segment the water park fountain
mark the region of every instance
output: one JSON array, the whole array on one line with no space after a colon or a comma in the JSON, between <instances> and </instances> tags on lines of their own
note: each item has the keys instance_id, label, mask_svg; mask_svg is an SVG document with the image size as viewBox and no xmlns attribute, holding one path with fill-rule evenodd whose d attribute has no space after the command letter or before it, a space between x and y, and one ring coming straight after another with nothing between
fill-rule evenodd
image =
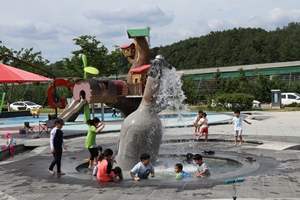
<instances>
[{"instance_id":1,"label":"water park fountain","mask_svg":"<svg viewBox=\"0 0 300 200\"><path fill-rule=\"evenodd\" d=\"M128 116L124 121L121 130L117 153L118 152L116 157L120 162L121 169L128 170L136 163L139 162L139 157L141 153L149 153L153 161L157 159L163 131L162 127L162 123L157 114L167 107L167 104L169 95L159 95L167 89L161 83L167 78L163 77L173 68L165 61L163 56L159 55L155 59L151 61L151 65L149 71L146 85L142 101L137 110ZM169 84L170 87L173 84Z\"/></svg>"}]
</instances>

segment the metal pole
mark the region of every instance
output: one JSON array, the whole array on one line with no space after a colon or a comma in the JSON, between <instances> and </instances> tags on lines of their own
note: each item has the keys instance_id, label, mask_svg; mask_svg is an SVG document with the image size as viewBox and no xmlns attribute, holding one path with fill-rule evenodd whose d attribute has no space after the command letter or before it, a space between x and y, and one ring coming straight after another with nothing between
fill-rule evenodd
<instances>
[{"instance_id":1,"label":"metal pole","mask_svg":"<svg viewBox=\"0 0 300 200\"><path fill-rule=\"evenodd\" d=\"M92 108L92 118L96 117L95 116L95 113L94 104L93 102L91 106Z\"/></svg>"},{"instance_id":2,"label":"metal pole","mask_svg":"<svg viewBox=\"0 0 300 200\"><path fill-rule=\"evenodd\" d=\"M104 103L101 103L101 121L104 122Z\"/></svg>"}]
</instances>

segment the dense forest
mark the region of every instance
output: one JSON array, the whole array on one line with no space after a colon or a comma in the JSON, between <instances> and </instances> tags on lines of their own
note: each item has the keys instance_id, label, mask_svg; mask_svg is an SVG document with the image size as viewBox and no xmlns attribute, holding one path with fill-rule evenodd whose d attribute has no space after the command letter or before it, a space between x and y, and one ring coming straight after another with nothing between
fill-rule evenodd
<instances>
[{"instance_id":1,"label":"dense forest","mask_svg":"<svg viewBox=\"0 0 300 200\"><path fill-rule=\"evenodd\" d=\"M192 38L175 43L171 45L164 46L159 48L159 54L162 54L177 70L206 68L215 67L254 64L293 61L300 60L300 22L293 22L285 26L272 31L267 31L260 28L236 28L228 30L211 32L204 36Z\"/></svg>"}]
</instances>

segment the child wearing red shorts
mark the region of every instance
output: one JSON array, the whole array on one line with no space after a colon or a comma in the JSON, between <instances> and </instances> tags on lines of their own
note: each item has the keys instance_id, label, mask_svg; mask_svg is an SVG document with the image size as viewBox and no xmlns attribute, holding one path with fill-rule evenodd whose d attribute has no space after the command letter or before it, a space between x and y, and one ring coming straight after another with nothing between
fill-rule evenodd
<instances>
[{"instance_id":1,"label":"child wearing red shorts","mask_svg":"<svg viewBox=\"0 0 300 200\"><path fill-rule=\"evenodd\" d=\"M200 134L197 138L196 140L199 140L201 136L204 136L205 134L205 142L209 141L208 140L208 119L206 118L207 114L205 113L203 113L203 115L199 122L200 122L201 127L200 128Z\"/></svg>"}]
</instances>

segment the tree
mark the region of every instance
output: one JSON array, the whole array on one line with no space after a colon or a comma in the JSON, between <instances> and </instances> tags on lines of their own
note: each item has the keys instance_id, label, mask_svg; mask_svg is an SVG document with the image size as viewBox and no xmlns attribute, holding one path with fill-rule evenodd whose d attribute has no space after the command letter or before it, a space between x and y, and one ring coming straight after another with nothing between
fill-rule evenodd
<instances>
[{"instance_id":1,"label":"tree","mask_svg":"<svg viewBox=\"0 0 300 200\"><path fill-rule=\"evenodd\" d=\"M108 65L110 65L108 69L108 74L111 75L116 75L117 80L118 78L118 74L125 74L129 72L130 67L127 60L124 56L122 52L122 51L119 46L115 45L115 50L111 51L111 52L107 57L107 61Z\"/></svg>"},{"instance_id":2,"label":"tree","mask_svg":"<svg viewBox=\"0 0 300 200\"><path fill-rule=\"evenodd\" d=\"M300 22L293 22L288 24L288 26L282 28L278 28L274 31L267 31L260 28L235 28L228 30L211 32L206 35L177 42L163 47L159 47L159 53L163 55L177 70L186 69L194 69L214 67L254 64L273 62L283 62L300 60L300 36Z\"/></svg>"},{"instance_id":3,"label":"tree","mask_svg":"<svg viewBox=\"0 0 300 200\"><path fill-rule=\"evenodd\" d=\"M63 61L57 61L57 62L50 64L48 68L50 72L51 71L56 77L70 77L70 76L66 70L64 70L64 68Z\"/></svg>"},{"instance_id":4,"label":"tree","mask_svg":"<svg viewBox=\"0 0 300 200\"><path fill-rule=\"evenodd\" d=\"M270 84L270 80L265 76L261 74L258 74L254 80L249 84L251 85L250 87L252 92L251 93L256 99L262 102L271 102L271 95L267 95L271 93Z\"/></svg>"},{"instance_id":5,"label":"tree","mask_svg":"<svg viewBox=\"0 0 300 200\"><path fill-rule=\"evenodd\" d=\"M196 99L197 92L196 87L197 87L193 80L193 77L185 78L182 76L181 78L183 85L182 84L182 89L186 98L185 102L187 103L194 104L196 101L195 97Z\"/></svg>"},{"instance_id":6,"label":"tree","mask_svg":"<svg viewBox=\"0 0 300 200\"><path fill-rule=\"evenodd\" d=\"M77 77L83 77L84 72L83 69L82 55L86 55L87 56L88 66L96 67L99 71L99 75L101 76L105 76L110 75L111 62L110 64L107 59L108 49L103 45L100 46L101 42L94 36L83 35L78 38L73 39L74 42L75 40L75 45L79 45L81 49L73 51L72 52L73 56L69 59L70 58L64 58L63 62L63 66L67 71L70 76ZM93 75L87 75L91 77Z\"/></svg>"},{"instance_id":7,"label":"tree","mask_svg":"<svg viewBox=\"0 0 300 200\"><path fill-rule=\"evenodd\" d=\"M11 55L19 59L27 62L40 68L48 70L48 66L49 60L43 58L41 52L34 52L33 48L27 49L22 48L18 51L12 51L12 53ZM7 64L20 69L30 72L42 75L48 77L50 75L38 69L32 67L24 63L22 63L16 60L9 60L7 63Z\"/></svg>"}]
</instances>

